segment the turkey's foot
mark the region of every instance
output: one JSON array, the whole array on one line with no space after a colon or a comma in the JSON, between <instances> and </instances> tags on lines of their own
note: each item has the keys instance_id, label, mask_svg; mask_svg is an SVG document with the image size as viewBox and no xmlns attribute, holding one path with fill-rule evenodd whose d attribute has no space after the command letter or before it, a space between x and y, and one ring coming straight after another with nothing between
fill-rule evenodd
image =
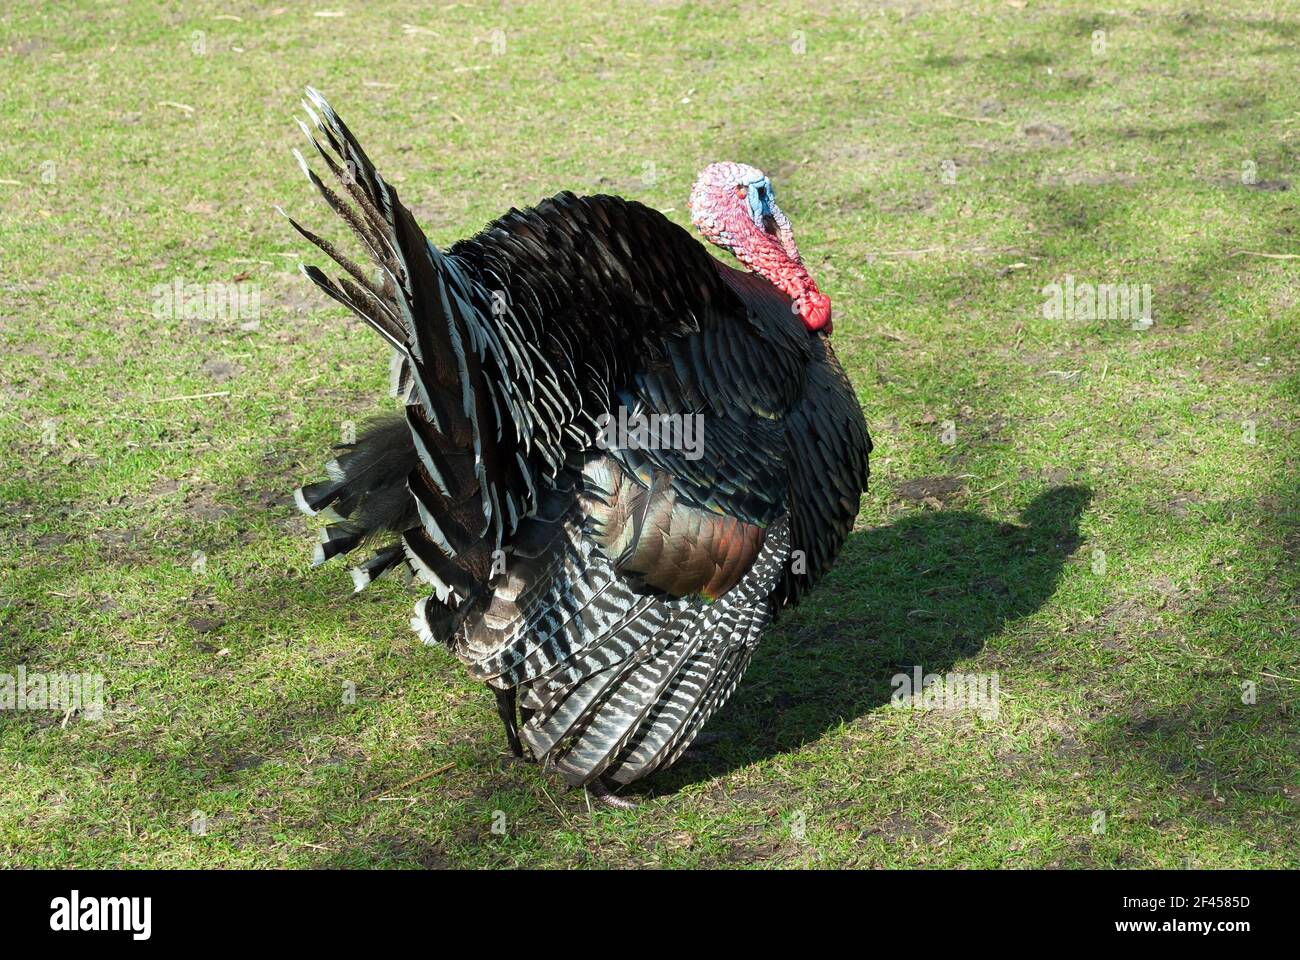
<instances>
[{"instance_id":1,"label":"turkey's foot","mask_svg":"<svg viewBox=\"0 0 1300 960\"><path fill-rule=\"evenodd\" d=\"M600 777L587 784L587 793L599 803L610 808L618 810L631 810L637 808L637 804L629 799L616 795L607 783Z\"/></svg>"},{"instance_id":2,"label":"turkey's foot","mask_svg":"<svg viewBox=\"0 0 1300 960\"><path fill-rule=\"evenodd\" d=\"M504 756L504 761L507 766L523 765L533 765L538 762L536 758L525 745L518 754L512 751Z\"/></svg>"}]
</instances>

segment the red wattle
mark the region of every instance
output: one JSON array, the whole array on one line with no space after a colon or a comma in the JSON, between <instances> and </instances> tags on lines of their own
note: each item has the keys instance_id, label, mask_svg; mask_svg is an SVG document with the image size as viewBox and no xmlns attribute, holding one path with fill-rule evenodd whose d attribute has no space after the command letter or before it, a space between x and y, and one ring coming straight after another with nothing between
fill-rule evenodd
<instances>
[{"instance_id":1,"label":"red wattle","mask_svg":"<svg viewBox=\"0 0 1300 960\"><path fill-rule=\"evenodd\" d=\"M832 312L830 298L818 291L814 291L806 296L801 312L805 325L810 331L815 332L823 330L829 335L832 331Z\"/></svg>"}]
</instances>

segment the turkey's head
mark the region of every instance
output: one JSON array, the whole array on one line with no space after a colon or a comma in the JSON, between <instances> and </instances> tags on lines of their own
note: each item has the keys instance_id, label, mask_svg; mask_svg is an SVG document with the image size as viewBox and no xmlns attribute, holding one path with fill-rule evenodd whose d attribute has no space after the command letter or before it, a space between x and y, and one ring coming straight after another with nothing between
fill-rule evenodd
<instances>
[{"instance_id":1,"label":"turkey's head","mask_svg":"<svg viewBox=\"0 0 1300 960\"><path fill-rule=\"evenodd\" d=\"M689 203L692 222L710 242L729 251L751 270L767 279L791 298L794 309L809 330L831 332L831 300L819 290L800 258L789 220L777 205L771 183L761 171L744 164L722 162L711 164L701 172L692 190Z\"/></svg>"}]
</instances>

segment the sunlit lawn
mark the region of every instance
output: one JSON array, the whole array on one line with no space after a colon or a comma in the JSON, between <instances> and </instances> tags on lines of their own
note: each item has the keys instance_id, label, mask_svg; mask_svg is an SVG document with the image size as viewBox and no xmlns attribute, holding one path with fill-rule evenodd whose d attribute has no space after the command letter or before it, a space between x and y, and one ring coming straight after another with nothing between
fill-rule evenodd
<instances>
[{"instance_id":1,"label":"sunlit lawn","mask_svg":"<svg viewBox=\"0 0 1300 960\"><path fill-rule=\"evenodd\" d=\"M349 1L269 10L256 3L13 5L0 14L0 413L0 672L98 672L108 697L102 720L50 710L0 710L0 863L30 866L810 865L829 866L1299 866L1300 778L1296 306L1300 14L1269 18L1252 3L1149 2L1142 14L1096 13L1086 3L724 4L362 4ZM591 811L582 793L508 759L489 693L407 629L413 589L384 582L356 597L342 568L309 569L313 525L292 508L292 487L313 477L346 426L388 407L386 352L376 337L309 289L296 270L305 251L272 205L320 226L331 220L290 157L303 84L324 90L437 243L450 244L501 212L565 189L635 196L686 225L685 197L697 169L717 159L754 163L775 179L809 265L835 303L835 341L877 442L872 487L836 572L768 635L735 699L709 726L724 738L640 786L636 811ZM997 713L894 709L891 678L912 669L998 676ZM1153 323L1043 311L1051 283L1147 285ZM245 284L261 298L255 316L189 319L157 305L176 284Z\"/></svg>"}]
</instances>

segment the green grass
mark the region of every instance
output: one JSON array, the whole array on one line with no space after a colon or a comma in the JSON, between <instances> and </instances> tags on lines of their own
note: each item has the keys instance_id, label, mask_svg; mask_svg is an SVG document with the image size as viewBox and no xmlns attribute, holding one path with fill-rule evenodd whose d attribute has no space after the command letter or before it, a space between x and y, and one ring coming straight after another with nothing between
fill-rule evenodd
<instances>
[{"instance_id":1,"label":"green grass","mask_svg":"<svg viewBox=\"0 0 1300 960\"><path fill-rule=\"evenodd\" d=\"M1140 14L1098 13L1089 3L628 5L317 3L271 11L237 0L158 11L146 3L9 6L0 16L0 362L0 670L100 672L109 697L103 720L38 711L0 711L0 863L27 866L210 866L619 865L1289 867L1300 866L1300 725L1297 281L1296 239L1297 139L1300 14L1266 17L1255 4L1151 0ZM386 355L376 337L310 291L295 269L304 248L271 205L323 226L331 220L290 157L302 84L322 87L439 244L561 189L635 196L682 222L695 171L714 159L748 161L773 176L813 273L835 302L836 344L876 439L872 489L835 572L767 637L735 699L709 727L728 736L643 786L635 812L590 811L582 795L507 759L489 695L443 651L423 648L407 628L412 591L386 582L354 598L342 568L309 569L311 529L287 494L315 473L343 424L385 409ZM891 709L891 676L919 663L927 670L999 674L999 715ZM1043 317L1043 287L1069 275L1078 282L1150 284L1155 324ZM261 323L155 318L153 288L174 281L252 283L261 290Z\"/></svg>"}]
</instances>

